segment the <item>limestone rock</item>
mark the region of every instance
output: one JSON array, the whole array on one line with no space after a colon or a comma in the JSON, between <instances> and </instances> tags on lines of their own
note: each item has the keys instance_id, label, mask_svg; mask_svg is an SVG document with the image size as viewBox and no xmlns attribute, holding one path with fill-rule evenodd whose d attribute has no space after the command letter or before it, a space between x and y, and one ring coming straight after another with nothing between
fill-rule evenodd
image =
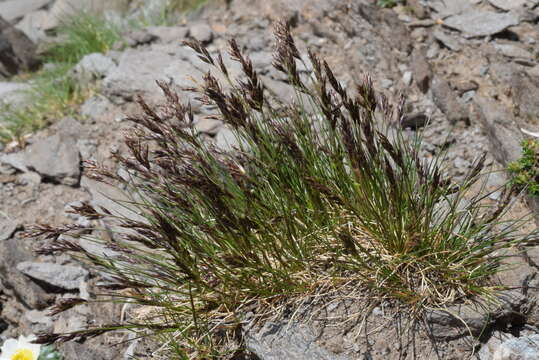
<instances>
[{"instance_id":1,"label":"limestone rock","mask_svg":"<svg viewBox=\"0 0 539 360\"><path fill-rule=\"evenodd\" d=\"M60 265L53 263L44 263L29 261L25 261L17 264L17 270L32 278L53 286L67 290L74 290L79 289L81 282L85 280L89 273L84 269L79 267L68 265Z\"/></svg>"},{"instance_id":2,"label":"limestone rock","mask_svg":"<svg viewBox=\"0 0 539 360\"><path fill-rule=\"evenodd\" d=\"M510 27L518 24L519 20L518 16L512 13L500 13L487 11L473 10L457 15L453 15L444 20L443 24L447 27L461 31L465 37L479 37L493 35L503 31Z\"/></svg>"}]
</instances>

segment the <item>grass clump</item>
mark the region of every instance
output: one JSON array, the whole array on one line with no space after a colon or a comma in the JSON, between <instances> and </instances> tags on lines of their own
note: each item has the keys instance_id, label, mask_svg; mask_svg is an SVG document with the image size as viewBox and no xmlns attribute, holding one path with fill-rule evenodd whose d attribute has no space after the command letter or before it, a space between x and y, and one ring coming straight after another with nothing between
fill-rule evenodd
<instances>
[{"instance_id":1,"label":"grass clump","mask_svg":"<svg viewBox=\"0 0 539 360\"><path fill-rule=\"evenodd\" d=\"M61 41L51 46L47 51L46 60L53 63L70 64L75 64L82 59L85 55L93 53L106 53L112 46L116 42L121 39L121 31L118 26L102 17L88 12L80 12L61 23L57 31L57 35Z\"/></svg>"},{"instance_id":2,"label":"grass clump","mask_svg":"<svg viewBox=\"0 0 539 360\"><path fill-rule=\"evenodd\" d=\"M149 306L149 315L128 322L66 334L44 334L40 342L66 341L119 329L138 329L171 335L171 346L182 359L231 357L241 345L241 317L245 307L254 306L258 314L273 313L284 304L290 304L309 296L336 291L352 296L368 293L374 303L388 299L408 306L411 316L420 316L422 310L494 295L499 288L490 278L501 270L502 250L532 241L533 236L516 234L521 221L501 222L510 201L507 192L497 206L486 208L482 201L486 194L471 195L470 189L479 178L485 157L481 157L459 186L444 178L441 160L427 162L419 157L420 137L408 139L391 119L403 119L404 100L393 107L383 95L376 93L368 76L360 80L354 95L339 83L328 64L311 52L312 78L306 79L296 70L301 57L285 23L276 25L277 42L274 67L286 74L297 95L295 101L280 103L270 97L249 60L232 40L229 53L243 68L243 79L231 79L221 56L213 56L197 42L189 43L199 57L224 75L224 83L208 71L200 87L191 89L203 104L217 109L215 117L223 120L236 137L237 145L232 151L210 145L195 133L191 109L166 85L160 84L168 101L163 107L153 108L140 99L142 114L130 118L136 128L125 140L132 154L128 157L116 156L132 177L118 177L114 171L96 166L88 168L95 178L129 188L134 201L122 203L133 211L133 218L84 204L73 211L90 219L115 218L121 230L113 242L103 242L118 255L104 258L88 252L76 242L60 235L81 229L75 225L58 228L38 225L32 235L44 235L53 241L40 250L41 254L67 251L80 254L115 280L105 285L121 301ZM68 299L56 306L58 312L85 301L81 299Z\"/></svg>"},{"instance_id":3,"label":"grass clump","mask_svg":"<svg viewBox=\"0 0 539 360\"><path fill-rule=\"evenodd\" d=\"M509 172L513 175L512 180L513 184L522 189L526 189L529 194L536 197L539 197L539 141L530 139L522 141L522 155L520 159L509 164L508 167Z\"/></svg>"}]
</instances>

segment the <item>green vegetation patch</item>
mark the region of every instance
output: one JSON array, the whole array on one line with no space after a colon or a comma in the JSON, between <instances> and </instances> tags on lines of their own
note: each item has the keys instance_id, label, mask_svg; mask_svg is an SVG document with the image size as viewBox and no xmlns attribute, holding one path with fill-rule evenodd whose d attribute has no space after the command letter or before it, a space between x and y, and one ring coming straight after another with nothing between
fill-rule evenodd
<instances>
[{"instance_id":1,"label":"green vegetation patch","mask_svg":"<svg viewBox=\"0 0 539 360\"><path fill-rule=\"evenodd\" d=\"M526 189L527 192L533 196L539 197L539 141L528 139L522 142L522 155L520 159L509 164L508 167L509 172L513 175L512 182L521 189Z\"/></svg>"}]
</instances>

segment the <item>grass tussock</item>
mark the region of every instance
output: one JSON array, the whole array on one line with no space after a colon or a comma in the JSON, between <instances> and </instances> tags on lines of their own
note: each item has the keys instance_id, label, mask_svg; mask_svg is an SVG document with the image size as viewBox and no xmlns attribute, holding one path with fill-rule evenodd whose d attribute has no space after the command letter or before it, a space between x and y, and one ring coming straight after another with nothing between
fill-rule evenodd
<instances>
[{"instance_id":1,"label":"grass tussock","mask_svg":"<svg viewBox=\"0 0 539 360\"><path fill-rule=\"evenodd\" d=\"M221 56L213 56L197 42L188 43L201 59L222 73L227 85L208 72L199 87L191 89L203 104L217 109L214 116L224 121L237 138L237 147L231 151L218 148L196 135L190 106L166 85L160 84L168 102L163 107L151 108L140 98L141 114L130 118L136 128L125 140L132 153L129 157L116 156L132 177L128 180L97 166L87 168L97 178L127 187L136 200L124 206L135 208L142 219L116 217L121 229L114 241L103 244L119 254L105 259L89 252L62 234L80 230L75 225L59 228L38 225L31 235L43 235L52 241L39 251L46 253L66 251L81 255L116 280L105 285L119 300L143 305L152 310L130 322L65 334L44 334L40 342L66 341L119 329L144 329L171 336L170 348L182 359L231 357L238 348L227 347L232 339L240 346L241 313L252 304L262 312L308 296L336 290L346 293L367 292L374 302L389 298L409 307L411 315L418 315L425 309L492 295L499 289L490 279L499 271L504 249L533 241L535 234L519 235L516 231L521 222L500 220L509 205L510 193L506 192L497 206L486 207L482 201L486 194L470 194L471 186L479 180L485 157L481 157L463 181L458 186L444 177L442 160L426 161L419 156L421 137L407 138L398 123L403 117L404 100L394 106L373 89L369 76L359 79L356 89L344 89L326 62L309 52L312 74L308 79L296 70L301 58L286 23L276 25L275 68L287 75L298 97L282 104L269 96L250 60L232 40L229 53L243 68L242 79L230 79ZM73 211L94 220L115 217L109 211L84 204ZM65 301L56 310L65 310L83 300Z\"/></svg>"},{"instance_id":2,"label":"grass tussock","mask_svg":"<svg viewBox=\"0 0 539 360\"><path fill-rule=\"evenodd\" d=\"M28 106L22 107L9 107L5 105L0 106L0 141L17 141L24 145L24 136L37 130L66 115L74 115L78 106L94 91L87 86L83 86L69 73L73 66L87 54L99 52L104 53L120 38L120 32L118 28L103 18L89 13L78 13L62 23L58 30L58 35L61 41L52 45L43 56L43 61L51 66L32 74L28 74L21 79L27 81L32 87L26 94Z\"/></svg>"}]
</instances>

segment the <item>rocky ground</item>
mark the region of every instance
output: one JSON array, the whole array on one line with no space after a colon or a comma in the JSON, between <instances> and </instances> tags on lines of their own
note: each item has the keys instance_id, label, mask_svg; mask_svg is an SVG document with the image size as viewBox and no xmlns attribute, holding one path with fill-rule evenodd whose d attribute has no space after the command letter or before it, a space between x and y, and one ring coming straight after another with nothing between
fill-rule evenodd
<instances>
[{"instance_id":1,"label":"rocky ground","mask_svg":"<svg viewBox=\"0 0 539 360\"><path fill-rule=\"evenodd\" d=\"M0 339L46 330L71 331L87 325L125 319L126 308L84 306L49 318L46 309L59 298L73 296L92 297L92 284L100 278L78 262L65 256L35 256L35 240L22 239L20 234L32 223L68 223L89 221L84 218L73 218L65 211L68 205L84 200L110 207L112 199L120 195L86 177L80 161L93 160L114 166L110 152L122 151L122 131L130 128L124 117L137 110L134 100L138 94L157 102L161 96L154 80L164 80L177 87L189 86L206 71L206 66L180 41L194 37L207 44L210 52L222 51L231 37L243 45L261 74L266 87L283 97L293 96L282 75L271 68L272 21L283 18L290 20L301 51L309 46L326 58L343 84L350 88L365 71L371 74L377 87L395 100L402 91L408 98L406 126L413 131L424 130L426 157L446 149L449 163L448 172L457 182L471 167L473 161L481 152L488 152L487 164L498 170L520 156L520 140L539 131L539 0L407 0L407 5L383 10L370 0L234 0L227 3L213 3L176 26L150 26L123 34L129 45L128 49L86 56L74 69L84 82L88 73L101 89L81 106L76 117L59 119L54 125L29 137L24 148L11 143L0 152ZM471 356L469 331L442 313L433 313L430 322L439 335L437 351L433 351L426 336L417 338L417 350L406 354L405 358L441 359L532 359L539 358L539 313L535 308L537 292L532 285L509 295L493 320L478 318L473 309L458 309L460 315L484 332ZM260 359L398 359L400 347L394 340L395 319L377 307L368 318L372 326L381 330L360 341L341 330L326 330L318 324L268 325L247 335L247 343ZM61 0L0 0L0 15L9 24L0 23L0 73L6 78L0 82L0 98L9 102L25 101L14 91L25 85L8 80L17 69L27 70L35 67L22 51L4 52L4 43L18 41L13 25L38 44L55 25L53 19ZM66 359L126 359L133 355L152 358L142 342L138 346L116 345L129 337L122 334L61 346ZM531 250L502 281L518 287L536 282L537 251ZM204 109L197 108L197 130L220 145L232 141L230 132L218 121L204 118ZM513 217L539 209L533 198L516 205ZM135 10L119 3L95 1L112 14ZM502 170L490 175L487 186L495 189L507 180ZM82 245L96 252L107 250L81 239ZM495 202L500 193L494 192L490 199ZM28 43L11 47L23 49Z\"/></svg>"}]
</instances>

